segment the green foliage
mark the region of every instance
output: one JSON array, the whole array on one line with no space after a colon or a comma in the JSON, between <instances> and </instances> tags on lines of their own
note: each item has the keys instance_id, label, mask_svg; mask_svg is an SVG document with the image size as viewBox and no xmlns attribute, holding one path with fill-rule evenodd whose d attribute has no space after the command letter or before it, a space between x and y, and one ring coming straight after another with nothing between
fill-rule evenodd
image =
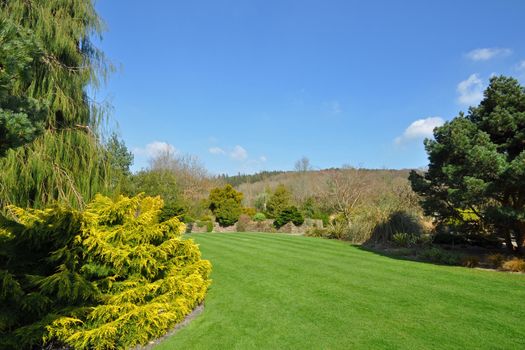
<instances>
[{"instance_id":1,"label":"green foliage","mask_svg":"<svg viewBox=\"0 0 525 350\"><path fill-rule=\"evenodd\" d=\"M9 207L10 219L3 219L0 231L0 301L3 306L0 310L0 347L23 349L43 346L60 347L64 346L79 349L121 349L145 343L150 339L162 335L203 300L209 284L210 262L200 259L200 251L193 241L181 238L185 227L177 218L159 221L163 203L160 198L138 196L132 198L120 197L115 201L103 196L97 196L82 212L60 205L43 210Z\"/></svg>"},{"instance_id":2,"label":"green foliage","mask_svg":"<svg viewBox=\"0 0 525 350\"><path fill-rule=\"evenodd\" d=\"M252 218L254 221L261 222L265 220L266 220L266 215L264 213L260 212L256 213Z\"/></svg>"},{"instance_id":3,"label":"green foliage","mask_svg":"<svg viewBox=\"0 0 525 350\"><path fill-rule=\"evenodd\" d=\"M258 211L254 208L248 207L243 207L242 210L242 214L244 214L248 216L249 217L253 217L257 212Z\"/></svg>"},{"instance_id":4,"label":"green foliage","mask_svg":"<svg viewBox=\"0 0 525 350\"><path fill-rule=\"evenodd\" d=\"M244 195L240 192L235 190L231 185L228 184L223 187L214 189L210 192L209 199L209 208L215 216L218 223L223 227L235 224L238 220L242 212L241 203Z\"/></svg>"},{"instance_id":5,"label":"green foliage","mask_svg":"<svg viewBox=\"0 0 525 350\"><path fill-rule=\"evenodd\" d=\"M154 169L142 170L130 177L130 183L126 191L131 195L136 195L143 193L149 196L159 196L163 199L165 204L161 214L161 220L176 216L183 220L186 223L193 222L188 209L188 204L183 197L178 182L177 175L169 169Z\"/></svg>"},{"instance_id":6,"label":"green foliage","mask_svg":"<svg viewBox=\"0 0 525 350\"><path fill-rule=\"evenodd\" d=\"M42 57L42 51L38 46L31 31L18 27L4 15L0 15L0 157L4 156L8 149L20 146L31 141L43 131L43 120L46 112L43 101L38 100L16 91L16 86L28 84L33 78L30 67L34 61L38 62Z\"/></svg>"},{"instance_id":7,"label":"green foliage","mask_svg":"<svg viewBox=\"0 0 525 350\"><path fill-rule=\"evenodd\" d=\"M484 98L477 107L471 107L466 116L462 114L434 130L434 140L426 140L425 145L430 162L428 171L422 175L412 171L410 178L413 189L423 197L422 205L427 214L434 216L440 222L459 220L476 224L476 220L465 220L464 211L472 211L480 220L478 225L470 225L472 230L462 229L464 234L475 232L499 233L506 241L508 247L512 247L512 237L517 242L517 251L521 251L525 235L525 155L525 90L516 79L501 76L491 78L490 83L484 94Z\"/></svg>"},{"instance_id":8,"label":"green foliage","mask_svg":"<svg viewBox=\"0 0 525 350\"><path fill-rule=\"evenodd\" d=\"M416 237L420 236L423 232L422 226L417 216L413 213L401 210L390 213L384 221L377 223L371 235L370 240L377 243L390 241L394 235L398 233L404 233Z\"/></svg>"},{"instance_id":9,"label":"green foliage","mask_svg":"<svg viewBox=\"0 0 525 350\"><path fill-rule=\"evenodd\" d=\"M404 232L399 232L401 233L395 233L392 237L392 241L397 245L401 247L409 247L415 245L417 242L418 236Z\"/></svg>"},{"instance_id":10,"label":"green foliage","mask_svg":"<svg viewBox=\"0 0 525 350\"><path fill-rule=\"evenodd\" d=\"M431 247L418 253L418 257L425 260L435 263L449 265L457 265L460 260L459 256L453 253L449 252L437 247Z\"/></svg>"},{"instance_id":11,"label":"green foliage","mask_svg":"<svg viewBox=\"0 0 525 350\"><path fill-rule=\"evenodd\" d=\"M108 155L112 169L114 169L124 176L128 176L131 174L130 169L134 158L133 154L129 151L124 142L118 138L117 134L113 133L105 145Z\"/></svg>"},{"instance_id":12,"label":"green foliage","mask_svg":"<svg viewBox=\"0 0 525 350\"><path fill-rule=\"evenodd\" d=\"M202 227L206 227L206 232L212 232L213 230L213 222L210 220L200 220L196 222L197 227L202 228Z\"/></svg>"},{"instance_id":13,"label":"green foliage","mask_svg":"<svg viewBox=\"0 0 525 350\"><path fill-rule=\"evenodd\" d=\"M264 171L254 174L240 174L232 176L229 176L225 174L219 175L218 179L223 181L233 186L237 186L244 183L253 183L266 180L276 175L283 174L285 171Z\"/></svg>"},{"instance_id":14,"label":"green foliage","mask_svg":"<svg viewBox=\"0 0 525 350\"><path fill-rule=\"evenodd\" d=\"M233 225L237 222L242 213L240 204L232 198L229 198L214 210L214 214L219 225L225 227Z\"/></svg>"},{"instance_id":15,"label":"green foliage","mask_svg":"<svg viewBox=\"0 0 525 350\"><path fill-rule=\"evenodd\" d=\"M268 192L260 192L256 197L254 201L254 206L257 210L261 212L265 212L267 209L267 203L270 196Z\"/></svg>"},{"instance_id":16,"label":"green foliage","mask_svg":"<svg viewBox=\"0 0 525 350\"><path fill-rule=\"evenodd\" d=\"M7 55L18 62L14 65L0 57L1 63L10 66L0 77L1 102L0 133L5 133L7 128L8 147L13 143L12 130L21 133L18 144L23 143L42 133L34 142L7 152L4 158L0 160L0 207L10 204L42 208L56 200L81 209L97 192L108 193L111 189L111 168L104 149L100 142L100 123L104 117L104 110L90 100L86 93L87 86L96 90L101 78L105 79L110 68L103 55L91 42L91 36L101 32L101 24L91 0L48 0L44 1L1 1L0 6L1 56ZM11 74L13 78L6 87L4 74ZM9 26L15 26L17 33L14 38ZM39 110L43 113L42 118L36 116ZM42 121L43 131L40 129L38 119ZM11 125L5 124L6 116ZM0 148L5 149L3 140Z\"/></svg>"},{"instance_id":17,"label":"green foliage","mask_svg":"<svg viewBox=\"0 0 525 350\"><path fill-rule=\"evenodd\" d=\"M171 206L181 201L176 175L172 171L165 169L156 169L154 170L142 170L133 175L131 188L129 191L131 194L136 195L140 193L144 193L149 196L161 196L167 205Z\"/></svg>"},{"instance_id":18,"label":"green foliage","mask_svg":"<svg viewBox=\"0 0 525 350\"><path fill-rule=\"evenodd\" d=\"M290 222L297 226L301 226L304 222L304 218L297 208L294 206L289 206L291 207L284 208L278 215L275 219L273 225L278 229Z\"/></svg>"},{"instance_id":19,"label":"green foliage","mask_svg":"<svg viewBox=\"0 0 525 350\"><path fill-rule=\"evenodd\" d=\"M266 208L268 216L271 218L277 218L281 211L285 209L290 207L292 202L291 199L291 193L284 185L280 184L270 196L267 202Z\"/></svg>"}]
</instances>

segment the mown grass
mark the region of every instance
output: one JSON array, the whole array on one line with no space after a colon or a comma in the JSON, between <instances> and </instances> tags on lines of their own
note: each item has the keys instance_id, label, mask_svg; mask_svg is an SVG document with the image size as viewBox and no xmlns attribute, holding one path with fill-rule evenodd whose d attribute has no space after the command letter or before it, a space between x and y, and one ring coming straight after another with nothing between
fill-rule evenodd
<instances>
[{"instance_id":1,"label":"mown grass","mask_svg":"<svg viewBox=\"0 0 525 350\"><path fill-rule=\"evenodd\" d=\"M245 233L219 234L191 234L200 246L204 257L211 260L213 265L213 283L206 300L204 312L184 328L158 346L156 350L169 349L525 349L525 275L435 265L393 259L362 250L343 242L312 238L275 234Z\"/></svg>"}]
</instances>

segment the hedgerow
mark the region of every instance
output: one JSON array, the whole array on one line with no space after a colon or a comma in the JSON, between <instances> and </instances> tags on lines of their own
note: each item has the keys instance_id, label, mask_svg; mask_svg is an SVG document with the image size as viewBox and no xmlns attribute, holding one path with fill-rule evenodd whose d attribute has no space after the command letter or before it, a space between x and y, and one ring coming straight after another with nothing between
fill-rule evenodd
<instances>
[{"instance_id":1,"label":"hedgerow","mask_svg":"<svg viewBox=\"0 0 525 350\"><path fill-rule=\"evenodd\" d=\"M209 275L212 265L206 260L202 260L198 246L191 240L181 238L186 226L176 218L159 221L163 203L160 197L120 197L114 201L99 194L82 212L59 205L43 210L8 207L9 218L2 218L0 231L0 348L69 347L76 349L119 349L146 343L149 339L160 336L203 301L210 282Z\"/></svg>"}]
</instances>

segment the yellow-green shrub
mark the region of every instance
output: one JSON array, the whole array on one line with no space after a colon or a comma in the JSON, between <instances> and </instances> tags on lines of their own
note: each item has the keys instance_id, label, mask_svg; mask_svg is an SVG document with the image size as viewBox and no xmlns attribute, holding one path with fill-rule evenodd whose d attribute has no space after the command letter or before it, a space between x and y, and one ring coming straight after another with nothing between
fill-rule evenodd
<instances>
[{"instance_id":1,"label":"yellow-green shrub","mask_svg":"<svg viewBox=\"0 0 525 350\"><path fill-rule=\"evenodd\" d=\"M502 267L506 270L516 272L525 272L525 260L518 258L514 258L512 259L507 261L503 263Z\"/></svg>"},{"instance_id":2,"label":"yellow-green shrub","mask_svg":"<svg viewBox=\"0 0 525 350\"><path fill-rule=\"evenodd\" d=\"M42 210L9 207L12 218L1 223L3 230L9 232L0 237L0 303L10 306L0 309L0 347L30 348L44 344L58 347L66 345L76 349L117 349L145 343L150 339L162 335L204 299L209 284L210 262L201 259L200 251L193 241L181 238L186 226L175 217L159 223L163 203L160 197L120 197L114 201L104 196L97 196L83 212L60 206Z\"/></svg>"}]
</instances>

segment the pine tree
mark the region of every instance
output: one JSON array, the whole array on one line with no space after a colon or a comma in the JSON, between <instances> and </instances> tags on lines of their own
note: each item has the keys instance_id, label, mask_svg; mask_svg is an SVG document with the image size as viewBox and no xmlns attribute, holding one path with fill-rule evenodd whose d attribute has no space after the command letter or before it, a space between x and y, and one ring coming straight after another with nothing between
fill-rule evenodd
<instances>
[{"instance_id":1,"label":"pine tree","mask_svg":"<svg viewBox=\"0 0 525 350\"><path fill-rule=\"evenodd\" d=\"M38 51L26 70L32 79L16 79L6 93L13 97L27 97L40 102L47 107L43 122L44 132L32 143L8 152L0 162L0 199L0 207L9 204L24 206L42 207L57 200L66 202L75 207L81 207L98 192L107 192L111 185L109 180L111 166L100 141L100 124L104 117L104 110L90 100L86 92L87 87L96 88L107 75L109 67L102 54L90 41L92 35L101 33L102 25L91 0L45 0L23 1L0 1L0 12L3 23L7 21L32 38Z\"/></svg>"}]
</instances>

